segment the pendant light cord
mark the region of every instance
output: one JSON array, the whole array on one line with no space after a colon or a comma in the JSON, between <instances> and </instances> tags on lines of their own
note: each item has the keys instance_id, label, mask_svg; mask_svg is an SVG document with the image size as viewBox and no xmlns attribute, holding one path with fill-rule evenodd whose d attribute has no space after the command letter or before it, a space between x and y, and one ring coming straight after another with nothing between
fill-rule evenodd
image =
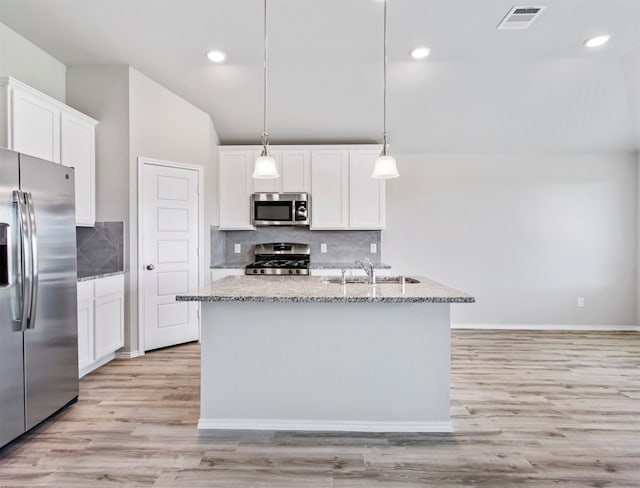
<instances>
[{"instance_id":1,"label":"pendant light cord","mask_svg":"<svg viewBox=\"0 0 640 488\"><path fill-rule=\"evenodd\" d=\"M263 79L264 83L263 104L263 134L262 138L263 152L267 153L267 147L269 143L269 138L267 130L267 58L267 0L264 0L264 46Z\"/></svg>"},{"instance_id":2,"label":"pendant light cord","mask_svg":"<svg viewBox=\"0 0 640 488\"><path fill-rule=\"evenodd\" d=\"M384 70L384 79L383 90L384 94L383 99L383 143L382 154L385 155L387 154L387 127L386 123L387 117L387 0L384 0L384 58L383 62Z\"/></svg>"}]
</instances>

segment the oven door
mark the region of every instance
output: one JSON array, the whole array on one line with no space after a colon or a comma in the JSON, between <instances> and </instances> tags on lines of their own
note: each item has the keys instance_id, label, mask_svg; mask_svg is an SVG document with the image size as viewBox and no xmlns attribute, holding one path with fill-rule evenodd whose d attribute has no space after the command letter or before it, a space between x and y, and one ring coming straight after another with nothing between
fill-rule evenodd
<instances>
[{"instance_id":1,"label":"oven door","mask_svg":"<svg viewBox=\"0 0 640 488\"><path fill-rule=\"evenodd\" d=\"M296 225L294 214L294 202L289 200L275 201L266 201L254 200L252 211L252 223L257 226L276 225Z\"/></svg>"}]
</instances>

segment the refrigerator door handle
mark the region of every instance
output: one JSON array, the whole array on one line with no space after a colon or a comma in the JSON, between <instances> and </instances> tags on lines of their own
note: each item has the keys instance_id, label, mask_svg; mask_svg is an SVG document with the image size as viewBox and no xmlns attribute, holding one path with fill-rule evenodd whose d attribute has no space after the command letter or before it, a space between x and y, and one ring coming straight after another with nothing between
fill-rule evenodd
<instances>
[{"instance_id":1,"label":"refrigerator door handle","mask_svg":"<svg viewBox=\"0 0 640 488\"><path fill-rule=\"evenodd\" d=\"M29 319L27 329L35 329L37 303L38 305L38 281L39 283L37 232L36 225L36 219L32 195L30 192L25 194L26 199L29 224L29 230L31 250L30 249L31 265L31 295Z\"/></svg>"},{"instance_id":2,"label":"refrigerator door handle","mask_svg":"<svg viewBox=\"0 0 640 488\"><path fill-rule=\"evenodd\" d=\"M19 266L20 274L19 280L20 282L21 313L17 320L20 324L20 330L24 332L27 328L29 313L31 302L31 293L32 289L31 282L31 271L30 267L31 261L31 252L29 233L29 224L27 216L27 210L25 201L24 192L14 190L13 194L15 203L17 203L17 207L21 248L19 252L20 260Z\"/></svg>"}]
</instances>

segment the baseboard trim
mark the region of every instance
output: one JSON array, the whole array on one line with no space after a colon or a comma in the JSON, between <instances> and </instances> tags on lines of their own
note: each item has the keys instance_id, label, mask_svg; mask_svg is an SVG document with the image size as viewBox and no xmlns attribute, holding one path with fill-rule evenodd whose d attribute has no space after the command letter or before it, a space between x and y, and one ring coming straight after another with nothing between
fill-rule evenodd
<instances>
[{"instance_id":1,"label":"baseboard trim","mask_svg":"<svg viewBox=\"0 0 640 488\"><path fill-rule=\"evenodd\" d=\"M198 424L198 429L235 430L299 431L314 431L365 432L419 432L442 433L453 432L451 421L431 422L374 421L353 421L309 420L259 419L214 419L200 418Z\"/></svg>"},{"instance_id":2,"label":"baseboard trim","mask_svg":"<svg viewBox=\"0 0 640 488\"><path fill-rule=\"evenodd\" d=\"M133 351L124 351L115 353L115 357L121 359L132 359L138 357L142 355L139 351L135 350Z\"/></svg>"},{"instance_id":3,"label":"baseboard trim","mask_svg":"<svg viewBox=\"0 0 640 488\"><path fill-rule=\"evenodd\" d=\"M451 329L480 329L511 330L544 330L567 331L633 331L640 332L640 326L634 325L610 325L588 324L509 324L501 323L497 324L485 323L451 323Z\"/></svg>"}]
</instances>

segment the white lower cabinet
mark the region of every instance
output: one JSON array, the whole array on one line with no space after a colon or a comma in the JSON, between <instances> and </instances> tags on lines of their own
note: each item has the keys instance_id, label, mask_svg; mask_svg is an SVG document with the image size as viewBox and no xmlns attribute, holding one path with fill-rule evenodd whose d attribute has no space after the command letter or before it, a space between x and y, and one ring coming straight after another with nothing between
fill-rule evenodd
<instances>
[{"instance_id":1,"label":"white lower cabinet","mask_svg":"<svg viewBox=\"0 0 640 488\"><path fill-rule=\"evenodd\" d=\"M108 277L78 282L78 352L79 372L81 377L116 357L114 353L124 345L124 279L122 275Z\"/></svg>"},{"instance_id":2,"label":"white lower cabinet","mask_svg":"<svg viewBox=\"0 0 640 488\"><path fill-rule=\"evenodd\" d=\"M93 349L94 339L93 335L94 329L94 316L93 295L94 285L93 280L78 282L78 314L77 318L78 322L78 363L80 371L84 370L93 362L94 354Z\"/></svg>"}]
</instances>

